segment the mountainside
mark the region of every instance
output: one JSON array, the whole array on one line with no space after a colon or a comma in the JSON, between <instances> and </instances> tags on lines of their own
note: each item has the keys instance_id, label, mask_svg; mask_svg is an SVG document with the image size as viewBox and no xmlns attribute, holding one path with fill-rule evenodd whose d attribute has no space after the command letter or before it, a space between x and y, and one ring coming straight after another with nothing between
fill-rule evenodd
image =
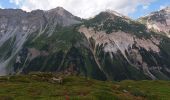
<instances>
[{"instance_id":1,"label":"mountainside","mask_svg":"<svg viewBox=\"0 0 170 100\"><path fill-rule=\"evenodd\" d=\"M80 27L79 31L83 33L86 37L91 45L91 51L93 54L96 60L95 60L98 65L100 70L103 70L103 72L107 78L108 79L112 79L116 80L123 79L145 79L149 78L154 79L169 79L169 52L168 48L170 47L169 43L170 43L169 39L168 39L149 30L143 25L137 22L135 22L130 19L117 16L113 13L107 12L102 12L93 19L89 20L85 25Z\"/></svg>"},{"instance_id":2,"label":"mountainside","mask_svg":"<svg viewBox=\"0 0 170 100\"><path fill-rule=\"evenodd\" d=\"M0 10L0 22L1 27L0 32L1 32L0 43L0 75L15 74L26 74L33 71L34 72L40 71L45 72L62 72L66 74L75 74L82 75L93 78L101 80L117 80L132 79L136 80L143 79L159 79L170 80L170 39L162 34L159 34L154 31L150 30L144 25L118 13L112 11L108 11L102 12L93 18L88 20L84 20L74 16L62 8L60 7L47 11L36 10L29 13L25 12L21 10Z\"/></svg>"},{"instance_id":3,"label":"mountainside","mask_svg":"<svg viewBox=\"0 0 170 100\"><path fill-rule=\"evenodd\" d=\"M9 73L5 71L6 69L8 70L12 68L7 68L13 66L13 62L19 57L16 57L18 53L23 47L26 41L32 41L36 39L43 34L46 34L48 38L52 33L57 31L57 26L64 26L66 27L75 24L81 23L81 19L72 15L72 14L60 7L47 11L38 10L28 13L23 11L19 9L13 10L15 9L0 9L0 74L3 75Z\"/></svg>"},{"instance_id":4,"label":"mountainside","mask_svg":"<svg viewBox=\"0 0 170 100\"><path fill-rule=\"evenodd\" d=\"M170 7L168 7L159 11L155 12L152 13L147 16L140 18L139 21L147 25L148 28L151 29L155 30L161 34L163 34L169 37L170 39Z\"/></svg>"}]
</instances>

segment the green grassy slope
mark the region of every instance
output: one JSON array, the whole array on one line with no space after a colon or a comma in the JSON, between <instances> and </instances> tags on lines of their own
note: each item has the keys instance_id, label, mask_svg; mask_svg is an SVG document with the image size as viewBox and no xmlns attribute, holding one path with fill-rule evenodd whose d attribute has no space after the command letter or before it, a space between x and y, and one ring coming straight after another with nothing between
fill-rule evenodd
<instances>
[{"instance_id":1,"label":"green grassy slope","mask_svg":"<svg viewBox=\"0 0 170 100\"><path fill-rule=\"evenodd\" d=\"M0 77L0 100L68 100L120 100L160 100L160 99L164 100L168 100L170 97L170 82L168 81L127 81L117 82L99 81L78 76L65 76L57 74L43 73L35 73L33 74L26 75L12 76ZM59 84L58 82L53 82L50 80L54 77L63 77L63 83Z\"/></svg>"}]
</instances>

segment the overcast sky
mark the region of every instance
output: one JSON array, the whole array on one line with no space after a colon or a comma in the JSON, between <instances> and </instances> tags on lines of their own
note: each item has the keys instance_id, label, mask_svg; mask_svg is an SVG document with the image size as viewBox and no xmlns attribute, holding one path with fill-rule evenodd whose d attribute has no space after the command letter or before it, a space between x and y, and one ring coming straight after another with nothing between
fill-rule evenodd
<instances>
[{"instance_id":1,"label":"overcast sky","mask_svg":"<svg viewBox=\"0 0 170 100\"><path fill-rule=\"evenodd\" d=\"M150 13L150 12L158 10L170 5L170 0L0 0L0 7L3 8L20 8L24 10L29 11L37 9L50 10L48 9L54 8L59 6L64 8L70 12L75 15L83 18L87 18L92 17L100 12L105 10L107 9L114 10L125 15L127 15L135 19L146 14Z\"/></svg>"}]
</instances>

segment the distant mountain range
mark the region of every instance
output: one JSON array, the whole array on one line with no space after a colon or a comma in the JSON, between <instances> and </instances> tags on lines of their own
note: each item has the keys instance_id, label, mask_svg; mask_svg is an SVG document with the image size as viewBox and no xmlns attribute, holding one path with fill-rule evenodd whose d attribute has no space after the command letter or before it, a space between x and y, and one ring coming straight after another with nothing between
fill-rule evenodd
<instances>
[{"instance_id":1,"label":"distant mountain range","mask_svg":"<svg viewBox=\"0 0 170 100\"><path fill-rule=\"evenodd\" d=\"M0 9L0 75L19 74L26 74L30 72L62 72L66 74L72 74L74 73L101 80L118 80L131 79L135 80L148 79L157 79L170 80L170 11L170 7L154 12L147 16L139 18L138 20L133 20L117 12L108 10L100 13L93 18L89 19L82 19L73 15L61 7L59 7L47 11L37 10L30 12L26 12L19 9Z\"/></svg>"}]
</instances>

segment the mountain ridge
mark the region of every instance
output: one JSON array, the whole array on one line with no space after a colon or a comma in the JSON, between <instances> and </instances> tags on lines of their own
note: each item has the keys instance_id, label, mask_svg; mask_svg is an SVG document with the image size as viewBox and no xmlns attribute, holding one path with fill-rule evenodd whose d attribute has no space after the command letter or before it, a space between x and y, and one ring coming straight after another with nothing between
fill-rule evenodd
<instances>
[{"instance_id":1,"label":"mountain ridge","mask_svg":"<svg viewBox=\"0 0 170 100\"><path fill-rule=\"evenodd\" d=\"M162 34L156 32L147 28L147 26L137 21L130 19L125 16L109 12L102 12L93 18L88 20L77 17L60 7L47 11L37 10L28 13L21 10L17 10L16 13L10 13L14 11L9 10L10 14L14 16L14 17L9 16L8 13L0 13L0 21L1 25L0 32L0 39L1 43L0 48L0 69L1 75L15 74L26 74L33 71L52 72L75 73L96 79L103 80L118 80L131 79L135 80L148 79L159 79L170 80L169 72L170 62L169 64L170 56L170 44L169 46L170 40Z\"/></svg>"},{"instance_id":2,"label":"mountain ridge","mask_svg":"<svg viewBox=\"0 0 170 100\"><path fill-rule=\"evenodd\" d=\"M153 12L146 16L142 17L138 19L139 21L140 22L144 24L147 24L145 25L149 28L147 29L151 29L159 33L160 34L162 34L168 37L170 37L170 29L169 31L170 27L170 23L169 25L170 21L170 16L169 18L170 14L169 16L170 12L170 7L167 7L158 11Z\"/></svg>"}]
</instances>

